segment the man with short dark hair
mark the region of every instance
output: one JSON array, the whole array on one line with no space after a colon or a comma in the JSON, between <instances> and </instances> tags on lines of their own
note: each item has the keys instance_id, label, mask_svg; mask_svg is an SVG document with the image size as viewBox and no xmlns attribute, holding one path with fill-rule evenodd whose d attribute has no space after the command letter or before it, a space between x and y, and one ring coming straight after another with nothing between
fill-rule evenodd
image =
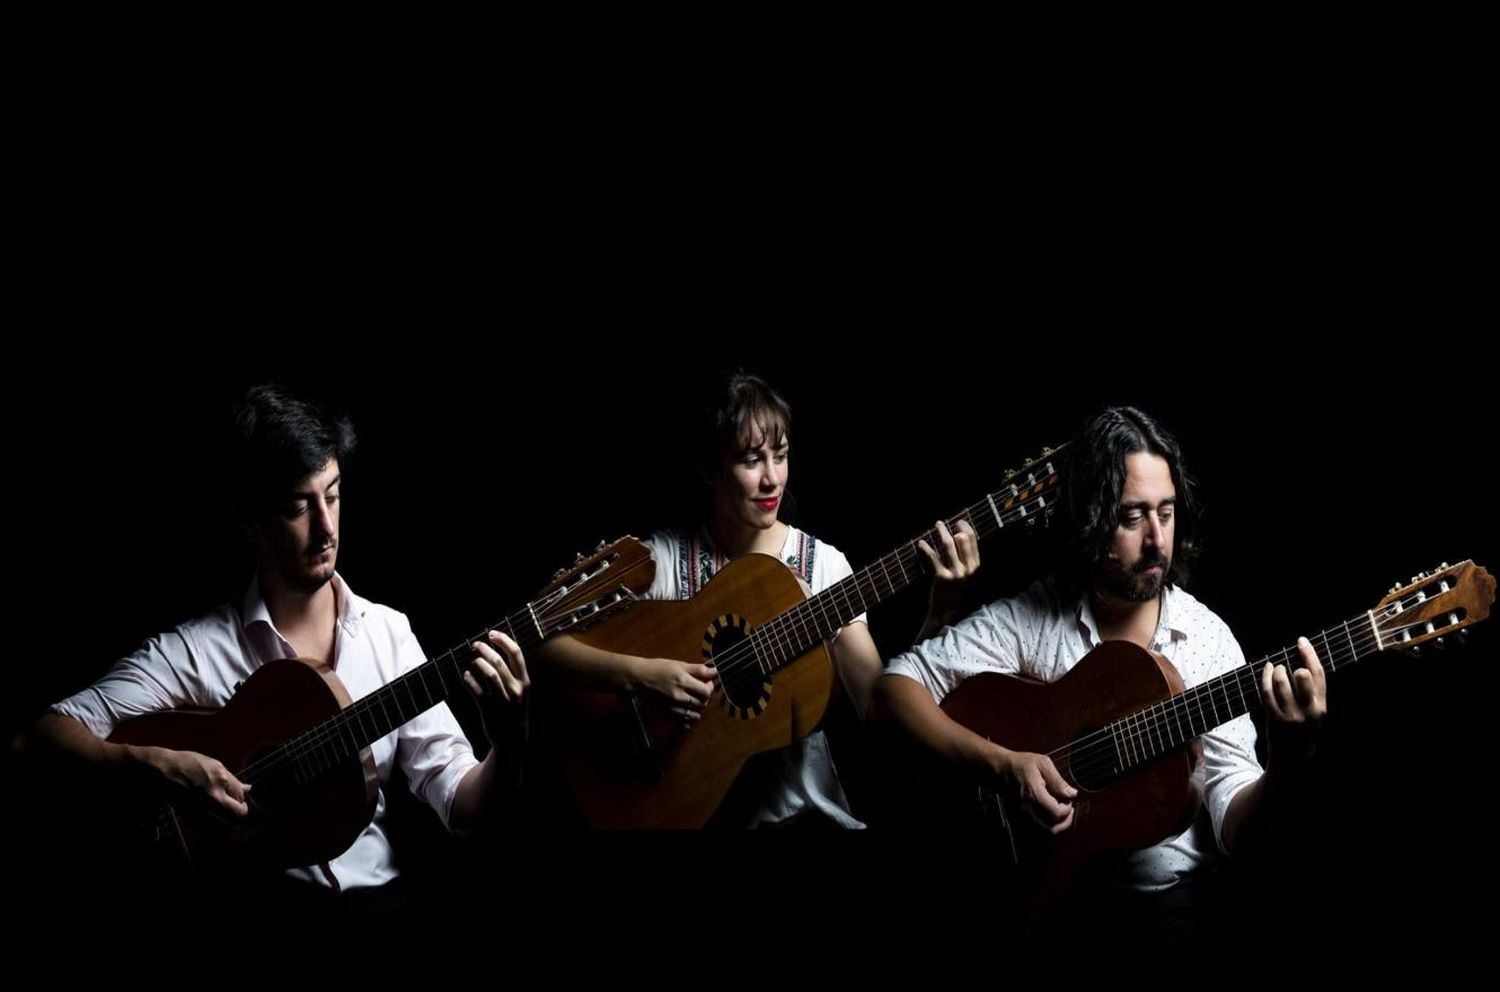
<instances>
[{"instance_id":1,"label":"man with short dark hair","mask_svg":"<svg viewBox=\"0 0 1500 992\"><path fill-rule=\"evenodd\" d=\"M274 385L247 390L236 409L231 456L234 500L245 533L256 550L256 574L241 598L149 640L88 687L58 703L17 740L14 749L38 767L49 761L81 786L104 785L119 793L183 800L239 822L253 823L254 789L218 760L198 751L108 742L108 738L126 719L181 707L224 707L239 685L270 660L296 658L326 666L356 701L427 661L405 615L357 596L336 570L344 467L356 443L352 425ZM373 817L347 850L324 863L290 870L292 878L332 891L369 889L393 881L398 872L386 831L386 784L399 766L412 790L453 831L475 829L512 804L519 782L528 678L521 650L509 637L491 630L487 643L477 641L466 683L477 698L492 748L481 763L446 704L440 702L370 746L381 784Z\"/></svg>"}]
</instances>

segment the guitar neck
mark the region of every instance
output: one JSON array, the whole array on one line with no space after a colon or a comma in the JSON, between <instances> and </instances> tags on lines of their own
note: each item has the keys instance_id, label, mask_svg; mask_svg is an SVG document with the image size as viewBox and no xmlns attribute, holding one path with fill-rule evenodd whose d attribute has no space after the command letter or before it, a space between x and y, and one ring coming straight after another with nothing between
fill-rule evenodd
<instances>
[{"instance_id":1,"label":"guitar neck","mask_svg":"<svg viewBox=\"0 0 1500 992\"><path fill-rule=\"evenodd\" d=\"M928 572L925 558L917 544L920 540L935 548L941 544L936 526L755 629L750 635L763 672L768 675L805 654L815 645L829 640L848 622L904 589ZM970 525L981 539L1003 529L1029 523L1042 516L1053 501L1061 473L1048 462L970 506L945 522L951 534L961 521Z\"/></svg>"},{"instance_id":2,"label":"guitar neck","mask_svg":"<svg viewBox=\"0 0 1500 992\"><path fill-rule=\"evenodd\" d=\"M349 705L334 716L282 744L280 749L298 758L298 777L314 778L360 754L365 749L413 719L446 700L462 686L462 674L471 667L474 641L485 642L490 630L502 630L525 649L545 638L533 602L519 610ZM256 762L269 768L277 763Z\"/></svg>"},{"instance_id":3,"label":"guitar neck","mask_svg":"<svg viewBox=\"0 0 1500 992\"><path fill-rule=\"evenodd\" d=\"M1296 646L1289 646L1203 683L1110 724L1107 728L1119 759L1119 770L1131 768L1183 747L1196 738L1244 714L1261 709L1260 674L1266 664L1285 665L1290 673L1304 665ZM1348 667L1362 658L1384 648L1372 615L1367 612L1309 637L1328 675Z\"/></svg>"}]
</instances>

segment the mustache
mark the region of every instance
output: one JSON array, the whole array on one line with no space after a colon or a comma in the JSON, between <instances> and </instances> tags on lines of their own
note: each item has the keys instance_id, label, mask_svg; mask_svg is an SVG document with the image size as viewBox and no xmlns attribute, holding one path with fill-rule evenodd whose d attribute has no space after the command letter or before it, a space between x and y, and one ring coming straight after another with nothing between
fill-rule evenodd
<instances>
[{"instance_id":1,"label":"mustache","mask_svg":"<svg viewBox=\"0 0 1500 992\"><path fill-rule=\"evenodd\" d=\"M1135 565L1132 570L1136 573L1140 573L1152 567L1161 567L1164 571L1168 566L1168 562L1165 556L1158 552L1154 552L1150 557L1144 558Z\"/></svg>"}]
</instances>

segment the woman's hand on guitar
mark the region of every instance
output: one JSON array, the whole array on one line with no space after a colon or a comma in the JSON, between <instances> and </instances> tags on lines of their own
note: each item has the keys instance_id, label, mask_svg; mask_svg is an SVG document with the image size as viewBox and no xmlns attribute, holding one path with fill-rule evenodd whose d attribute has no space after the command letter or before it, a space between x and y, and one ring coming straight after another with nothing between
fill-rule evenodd
<instances>
[{"instance_id":1,"label":"woman's hand on guitar","mask_svg":"<svg viewBox=\"0 0 1500 992\"><path fill-rule=\"evenodd\" d=\"M471 669L463 675L464 680L477 699L486 734L493 746L513 748L524 746L528 735L528 711L530 679L522 651L516 642L501 632L493 630L488 633L488 642L474 642Z\"/></svg>"},{"instance_id":2,"label":"woman's hand on guitar","mask_svg":"<svg viewBox=\"0 0 1500 992\"><path fill-rule=\"evenodd\" d=\"M1061 833L1072 825L1075 811L1072 801L1077 796L1077 790L1066 782L1048 756L1038 753L1002 750L997 771L1019 798L1023 806L1036 822L1053 834Z\"/></svg>"},{"instance_id":3,"label":"woman's hand on guitar","mask_svg":"<svg viewBox=\"0 0 1500 992\"><path fill-rule=\"evenodd\" d=\"M689 727L701 717L702 709L710 697L717 674L714 668L707 665L688 663L666 658L634 658L631 667L631 685L636 691L645 690L665 701L673 716Z\"/></svg>"},{"instance_id":4,"label":"woman's hand on guitar","mask_svg":"<svg viewBox=\"0 0 1500 992\"><path fill-rule=\"evenodd\" d=\"M198 752L173 750L159 747L139 748L139 756L171 791L188 794L214 812L226 811L238 817L247 816L250 811L248 800L251 786L240 781L218 760Z\"/></svg>"},{"instance_id":5,"label":"woman's hand on guitar","mask_svg":"<svg viewBox=\"0 0 1500 992\"><path fill-rule=\"evenodd\" d=\"M934 576L929 605L928 620L923 629L924 635L934 633L943 626L959 618L963 611L966 593L965 585L980 567L978 536L967 520L960 520L955 531L951 532L943 521L936 522L935 527L939 546L936 550L924 540L918 540L917 547L928 560Z\"/></svg>"}]
</instances>

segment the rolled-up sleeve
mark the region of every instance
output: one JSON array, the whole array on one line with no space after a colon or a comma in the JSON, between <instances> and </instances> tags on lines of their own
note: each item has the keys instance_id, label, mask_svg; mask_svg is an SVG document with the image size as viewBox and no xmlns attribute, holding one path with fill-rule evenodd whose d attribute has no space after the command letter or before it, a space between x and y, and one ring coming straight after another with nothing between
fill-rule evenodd
<instances>
[{"instance_id":1,"label":"rolled-up sleeve","mask_svg":"<svg viewBox=\"0 0 1500 992\"><path fill-rule=\"evenodd\" d=\"M452 804L459 784L468 771L480 763L447 703L443 702L402 726L397 734L397 760L406 775L411 792L435 810L445 826L449 825ZM404 674L425 663L426 659L414 634L407 625L399 646L399 671Z\"/></svg>"},{"instance_id":2,"label":"rolled-up sleeve","mask_svg":"<svg viewBox=\"0 0 1500 992\"><path fill-rule=\"evenodd\" d=\"M138 651L118 661L94 683L50 707L51 712L76 719L98 737L107 738L121 722L142 715L182 706L205 704L194 690L195 655L191 641L180 628L148 640Z\"/></svg>"},{"instance_id":3,"label":"rolled-up sleeve","mask_svg":"<svg viewBox=\"0 0 1500 992\"><path fill-rule=\"evenodd\" d=\"M1224 818L1235 794L1258 779L1263 772L1255 752L1256 732L1251 716L1246 713L1202 736L1204 763L1204 802L1211 819L1216 843L1221 851L1228 854L1223 837ZM1216 677L1244 664L1245 660L1242 650L1227 627L1220 622L1217 633L1218 641L1212 675Z\"/></svg>"}]
</instances>

